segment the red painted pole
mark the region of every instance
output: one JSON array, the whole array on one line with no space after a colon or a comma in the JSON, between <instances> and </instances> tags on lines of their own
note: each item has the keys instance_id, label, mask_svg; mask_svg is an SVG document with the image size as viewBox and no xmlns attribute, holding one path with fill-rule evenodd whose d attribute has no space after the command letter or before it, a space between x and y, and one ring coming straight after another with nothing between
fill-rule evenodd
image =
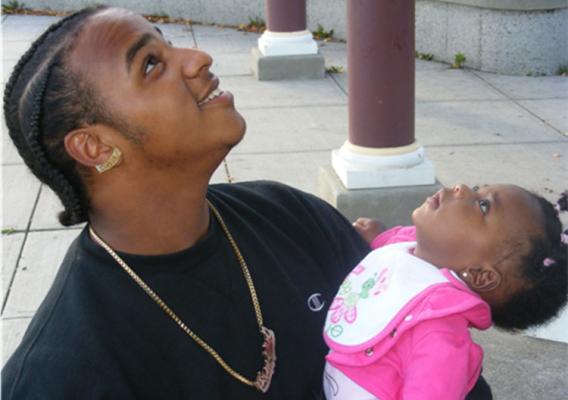
<instances>
[{"instance_id":1,"label":"red painted pole","mask_svg":"<svg viewBox=\"0 0 568 400\"><path fill-rule=\"evenodd\" d=\"M266 0L265 5L265 9L267 21L267 30L274 32L287 32L304 31L306 28L306 0Z\"/></svg>"},{"instance_id":2,"label":"red painted pole","mask_svg":"<svg viewBox=\"0 0 568 400\"><path fill-rule=\"evenodd\" d=\"M347 23L348 79L349 129L349 142L355 145L374 148L388 148L408 145L414 142L414 70L415 66L414 23L414 0L347 0Z\"/></svg>"}]
</instances>

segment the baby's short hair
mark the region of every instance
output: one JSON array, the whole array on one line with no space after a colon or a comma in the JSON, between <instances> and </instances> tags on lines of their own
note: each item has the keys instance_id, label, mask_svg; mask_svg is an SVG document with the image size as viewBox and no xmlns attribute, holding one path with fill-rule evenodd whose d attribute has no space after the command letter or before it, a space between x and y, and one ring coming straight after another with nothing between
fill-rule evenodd
<instances>
[{"instance_id":1,"label":"baby's short hair","mask_svg":"<svg viewBox=\"0 0 568 400\"><path fill-rule=\"evenodd\" d=\"M493 323L499 328L514 331L540 325L555 317L567 302L568 281L567 276L567 243L561 239L567 233L562 231L562 224L558 215L560 211L565 211L567 206L567 197L566 191L555 206L539 195L530 193L537 201L542 211L542 235L528 237L528 248L518 258L520 264L517 270L520 278L523 282L524 289L519 290L505 302L492 308Z\"/></svg>"}]
</instances>

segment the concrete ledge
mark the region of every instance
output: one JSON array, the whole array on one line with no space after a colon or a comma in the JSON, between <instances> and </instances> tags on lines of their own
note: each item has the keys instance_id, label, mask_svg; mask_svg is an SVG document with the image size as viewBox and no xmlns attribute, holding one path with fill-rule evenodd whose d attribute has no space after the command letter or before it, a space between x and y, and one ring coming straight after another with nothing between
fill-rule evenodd
<instances>
[{"instance_id":1,"label":"concrete ledge","mask_svg":"<svg viewBox=\"0 0 568 400\"><path fill-rule=\"evenodd\" d=\"M482 8L513 11L550 10L564 8L568 8L568 0L438 0L442 2L458 4Z\"/></svg>"},{"instance_id":2,"label":"concrete ledge","mask_svg":"<svg viewBox=\"0 0 568 400\"><path fill-rule=\"evenodd\" d=\"M432 54L435 60L453 63L456 52L464 53L467 58L465 67L495 73L518 75L545 75L556 74L560 66L568 65L568 47L565 43L567 34L566 22L568 18L568 0L416 0L416 48L419 52ZM264 18L264 0L216 0L183 2L179 0L106 0L106 4L123 7L142 13L163 13L173 17L183 17L206 23L215 23L236 25L247 22L250 17ZM320 23L327 30L333 29L337 38L346 38L346 0L309 0L307 4L307 22L309 30L314 31ZM27 0L24 4L28 7L58 10L72 10L91 4L93 0Z\"/></svg>"},{"instance_id":3,"label":"concrete ledge","mask_svg":"<svg viewBox=\"0 0 568 400\"><path fill-rule=\"evenodd\" d=\"M565 43L567 32L568 8L563 7L550 10L536 9L536 1L518 2L533 7L525 10L519 5L511 9L482 7L490 0L421 0L416 2L416 48L418 52L432 54L435 60L453 63L456 53L463 53L466 57L465 67L490 72L515 75L554 75L560 67L568 64L568 47ZM549 7L559 2L541 1ZM507 2L494 2L503 7Z\"/></svg>"},{"instance_id":4,"label":"concrete ledge","mask_svg":"<svg viewBox=\"0 0 568 400\"><path fill-rule=\"evenodd\" d=\"M325 72L325 66L324 57L320 54L295 55L279 56L263 56L258 48L252 48L252 68L255 78L259 80L279 80L302 79L320 79L324 78Z\"/></svg>"},{"instance_id":5,"label":"concrete ledge","mask_svg":"<svg viewBox=\"0 0 568 400\"><path fill-rule=\"evenodd\" d=\"M318 180L318 195L336 208L347 218L352 221L361 216L377 218L388 227L399 225L411 225L411 212L423 203L426 197L431 195L441 188L440 184L413 186L352 190L347 190L335 173L330 164L320 168Z\"/></svg>"}]
</instances>

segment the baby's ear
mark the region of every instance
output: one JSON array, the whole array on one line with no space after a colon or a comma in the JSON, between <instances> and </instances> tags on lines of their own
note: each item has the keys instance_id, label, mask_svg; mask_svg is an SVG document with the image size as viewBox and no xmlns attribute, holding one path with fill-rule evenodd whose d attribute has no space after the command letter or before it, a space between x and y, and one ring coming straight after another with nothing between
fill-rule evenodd
<instances>
[{"instance_id":1,"label":"baby's ear","mask_svg":"<svg viewBox=\"0 0 568 400\"><path fill-rule=\"evenodd\" d=\"M477 292L488 292L497 288L502 283L502 275L498 270L490 266L476 266L472 267L468 267L464 272L466 272L467 279L465 279L471 289Z\"/></svg>"}]
</instances>

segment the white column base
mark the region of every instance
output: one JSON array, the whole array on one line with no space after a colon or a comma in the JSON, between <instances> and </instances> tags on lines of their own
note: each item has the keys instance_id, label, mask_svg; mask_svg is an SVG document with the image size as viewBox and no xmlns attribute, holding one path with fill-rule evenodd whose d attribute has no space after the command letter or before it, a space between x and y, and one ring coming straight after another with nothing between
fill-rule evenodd
<instances>
[{"instance_id":1,"label":"white column base","mask_svg":"<svg viewBox=\"0 0 568 400\"><path fill-rule=\"evenodd\" d=\"M258 48L262 55L267 56L305 55L318 53L318 47L310 31L304 30L305 31L287 32L277 32L265 31L258 40Z\"/></svg>"},{"instance_id":2,"label":"white column base","mask_svg":"<svg viewBox=\"0 0 568 400\"><path fill-rule=\"evenodd\" d=\"M431 185L435 183L435 173L433 164L425 156L423 147L416 142L410 145L401 147L380 149L357 146L352 144L347 141L340 149L332 151L332 166L339 178L347 189L381 188L388 187L426 185Z\"/></svg>"}]
</instances>

